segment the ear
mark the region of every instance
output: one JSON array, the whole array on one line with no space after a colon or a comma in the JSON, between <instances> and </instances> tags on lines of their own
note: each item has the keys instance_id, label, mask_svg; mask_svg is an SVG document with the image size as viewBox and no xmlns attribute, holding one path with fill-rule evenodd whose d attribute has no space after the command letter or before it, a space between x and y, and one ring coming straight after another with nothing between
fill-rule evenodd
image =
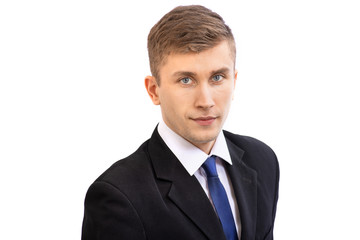
<instances>
[{"instance_id":1,"label":"ear","mask_svg":"<svg viewBox=\"0 0 360 240\"><path fill-rule=\"evenodd\" d=\"M238 72L235 68L234 75L234 90L235 88L238 74Z\"/></svg>"},{"instance_id":2,"label":"ear","mask_svg":"<svg viewBox=\"0 0 360 240\"><path fill-rule=\"evenodd\" d=\"M158 93L158 89L159 87L156 81L155 77L151 76L147 76L145 79L145 87L151 99L155 105L160 105L160 101Z\"/></svg>"},{"instance_id":3,"label":"ear","mask_svg":"<svg viewBox=\"0 0 360 240\"><path fill-rule=\"evenodd\" d=\"M235 89L236 84L237 80L238 72L235 68L234 77L234 91ZM233 91L232 100L234 99L234 93Z\"/></svg>"}]
</instances>

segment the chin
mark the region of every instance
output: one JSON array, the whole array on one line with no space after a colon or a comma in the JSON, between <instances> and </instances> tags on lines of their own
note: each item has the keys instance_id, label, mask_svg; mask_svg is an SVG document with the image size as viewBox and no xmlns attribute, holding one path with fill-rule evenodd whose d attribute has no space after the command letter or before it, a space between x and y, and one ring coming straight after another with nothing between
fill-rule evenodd
<instances>
[{"instance_id":1,"label":"chin","mask_svg":"<svg viewBox=\"0 0 360 240\"><path fill-rule=\"evenodd\" d=\"M211 131L211 134L210 132L195 134L197 135L191 134L190 137L192 141L191 142L197 143L201 144L210 142L216 139L218 135L219 131L213 132L215 131Z\"/></svg>"}]
</instances>

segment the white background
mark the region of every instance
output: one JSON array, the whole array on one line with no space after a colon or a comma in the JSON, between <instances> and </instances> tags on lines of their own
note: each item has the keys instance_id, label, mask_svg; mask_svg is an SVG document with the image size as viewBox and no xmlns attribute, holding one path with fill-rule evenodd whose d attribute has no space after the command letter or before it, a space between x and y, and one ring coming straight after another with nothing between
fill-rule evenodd
<instances>
[{"instance_id":1,"label":"white background","mask_svg":"<svg viewBox=\"0 0 360 240\"><path fill-rule=\"evenodd\" d=\"M225 129L233 132L258 138L270 145L278 155L281 168L280 195L275 230L276 240L359 239L360 211L359 141L360 22L360 10L358 1L343 0L259 1L85 1L9 1L0 1L0 227L0 239L43 239L49 240L80 239L83 213L83 200L88 187L111 164L135 151L142 142L149 138L160 116L159 107L153 106L144 88L143 78L150 73L147 60L146 39L150 28L167 12L177 5L200 3L219 13L232 28L237 44L237 66L239 73L235 99Z\"/></svg>"}]
</instances>

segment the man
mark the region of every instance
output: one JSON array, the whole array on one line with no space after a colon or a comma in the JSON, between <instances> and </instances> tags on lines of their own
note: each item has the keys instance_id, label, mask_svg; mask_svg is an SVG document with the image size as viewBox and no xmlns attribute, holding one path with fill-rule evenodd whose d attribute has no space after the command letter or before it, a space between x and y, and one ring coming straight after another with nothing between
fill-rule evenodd
<instances>
[{"instance_id":1,"label":"man","mask_svg":"<svg viewBox=\"0 0 360 240\"><path fill-rule=\"evenodd\" d=\"M233 96L237 75L235 68L235 42L230 29L219 15L201 6L183 6L174 9L163 17L150 31L148 39L148 49L152 75L145 78L145 86L153 103L161 107L162 119L150 138L136 152L113 165L94 182L89 189L86 197L82 240L93 240L132 239L165 240L211 239L215 240L236 239L248 240L259 239L273 240L273 230L278 194L279 168L276 156L270 148L261 142L252 138L236 135L222 130Z\"/></svg>"}]
</instances>

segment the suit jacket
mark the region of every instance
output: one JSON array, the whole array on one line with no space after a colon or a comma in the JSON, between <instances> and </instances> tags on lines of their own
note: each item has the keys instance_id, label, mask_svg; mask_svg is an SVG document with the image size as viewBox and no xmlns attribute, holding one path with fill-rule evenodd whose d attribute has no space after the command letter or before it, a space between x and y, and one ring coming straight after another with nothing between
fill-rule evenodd
<instances>
[{"instance_id":1,"label":"suit jacket","mask_svg":"<svg viewBox=\"0 0 360 240\"><path fill-rule=\"evenodd\" d=\"M221 224L207 196L195 176L190 176L186 170L160 137L156 128L151 138L140 146L133 154L115 163L106 171L90 186L85 199L85 209L82 232L82 240L174 240L203 240L207 239L216 240L226 240ZM278 194L279 169L277 159L273 151L265 144L253 138L237 135L224 131L233 165L225 163L225 167L231 180L239 209L241 222L241 240L273 240L273 230Z\"/></svg>"}]
</instances>

